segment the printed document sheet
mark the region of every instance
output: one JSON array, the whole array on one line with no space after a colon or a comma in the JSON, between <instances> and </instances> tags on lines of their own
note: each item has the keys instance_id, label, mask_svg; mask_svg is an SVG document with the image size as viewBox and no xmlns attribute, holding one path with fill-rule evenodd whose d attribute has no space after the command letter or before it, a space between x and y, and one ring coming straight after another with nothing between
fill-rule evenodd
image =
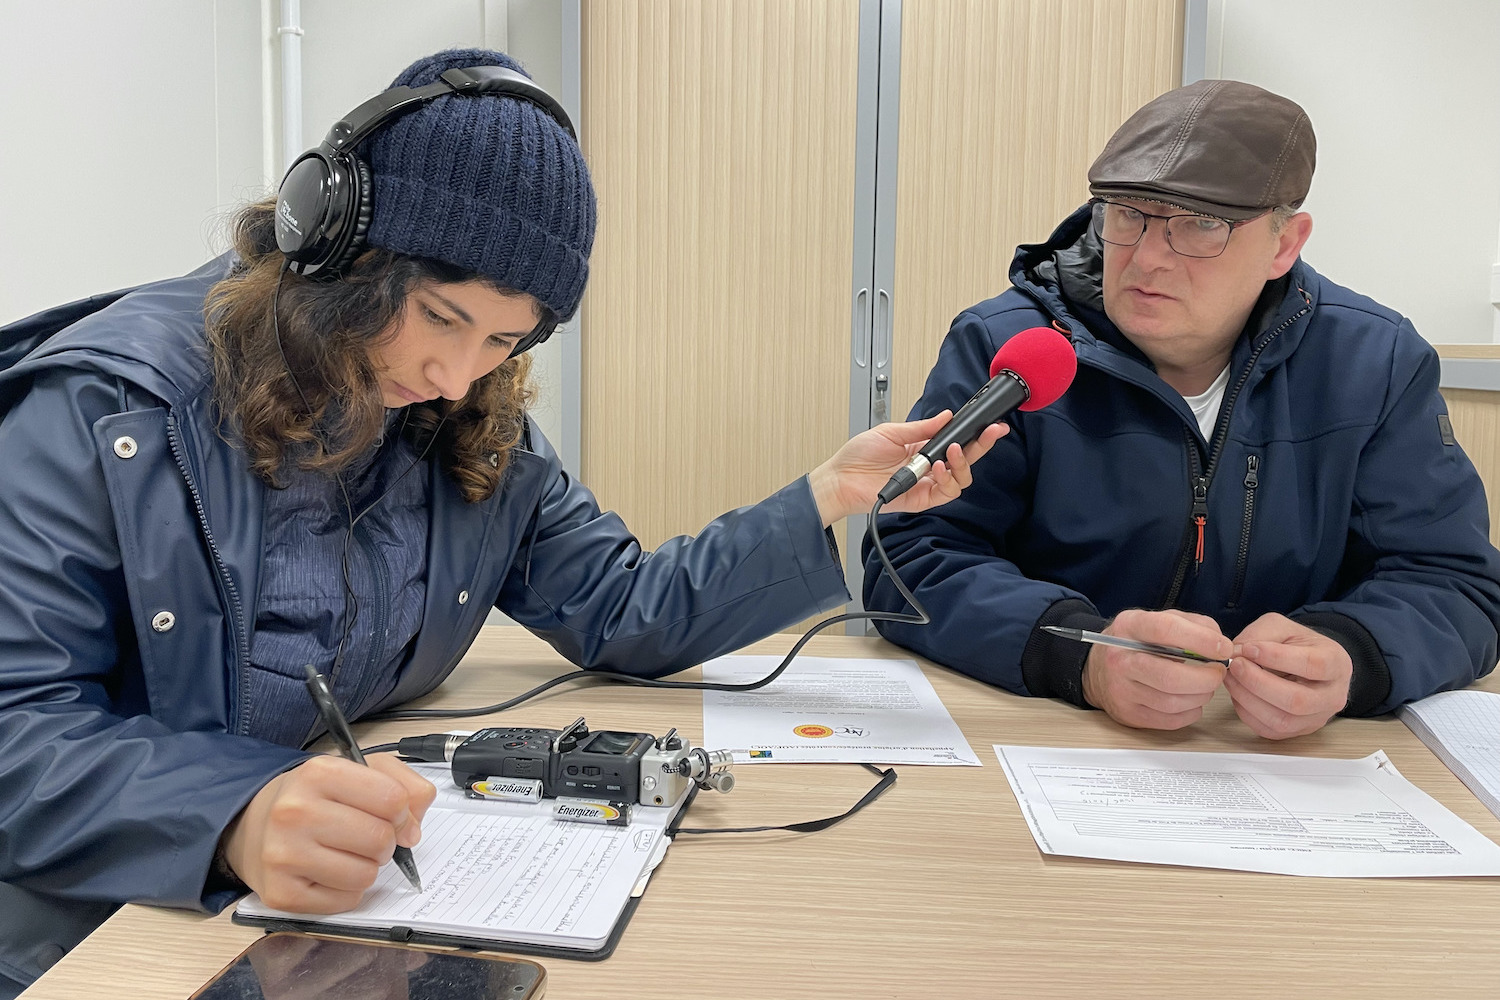
<instances>
[{"instance_id":1,"label":"printed document sheet","mask_svg":"<svg viewBox=\"0 0 1500 1000\"><path fill-rule=\"evenodd\" d=\"M774 683L750 692L704 692L704 742L707 747L732 749L736 762L833 762L891 764L981 765L976 756L915 660L797 657ZM766 676L782 661L780 656L725 656L703 665L704 680L725 683L747 683Z\"/></svg>"},{"instance_id":2,"label":"printed document sheet","mask_svg":"<svg viewBox=\"0 0 1500 1000\"><path fill-rule=\"evenodd\" d=\"M1075 749L996 745L994 749L1037 844L1044 853L1127 861L1331 877L1500 876L1500 848L1401 776L1383 751L1355 760L1162 751Z\"/></svg>"},{"instance_id":3,"label":"printed document sheet","mask_svg":"<svg viewBox=\"0 0 1500 1000\"><path fill-rule=\"evenodd\" d=\"M635 808L629 827L560 822L552 819L553 800L519 803L469 799L454 784L446 766L413 765L436 785L440 793L424 819L422 841L412 851L425 888L419 894L394 864L385 866L356 909L332 916L314 918L332 927L381 928L400 926L494 942L511 942L595 949L608 938L631 895L638 895L650 870L661 861L668 841L665 829L676 808ZM257 917L310 918L268 908L253 893L239 904L239 913Z\"/></svg>"}]
</instances>

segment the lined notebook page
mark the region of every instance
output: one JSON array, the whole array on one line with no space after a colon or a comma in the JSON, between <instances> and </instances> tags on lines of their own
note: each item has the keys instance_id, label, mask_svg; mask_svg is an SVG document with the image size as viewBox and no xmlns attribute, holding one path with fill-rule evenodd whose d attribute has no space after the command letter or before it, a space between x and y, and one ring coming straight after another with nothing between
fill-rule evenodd
<instances>
[{"instance_id":1,"label":"lined notebook page","mask_svg":"<svg viewBox=\"0 0 1500 1000\"><path fill-rule=\"evenodd\" d=\"M1500 693L1466 690L1440 693L1402 707L1398 716L1464 783L1496 816L1500 818Z\"/></svg>"},{"instance_id":2,"label":"lined notebook page","mask_svg":"<svg viewBox=\"0 0 1500 1000\"><path fill-rule=\"evenodd\" d=\"M381 929L398 926L483 940L594 949L606 942L642 874L659 860L668 821L677 810L668 808L638 808L629 827L559 822L551 818L552 801L532 804L466 800L449 779L424 819L422 842L412 850L425 888L416 892L395 865L386 865L357 908L337 915L312 917L271 909L253 893L239 904L239 912L248 916L314 919L326 925Z\"/></svg>"}]
</instances>

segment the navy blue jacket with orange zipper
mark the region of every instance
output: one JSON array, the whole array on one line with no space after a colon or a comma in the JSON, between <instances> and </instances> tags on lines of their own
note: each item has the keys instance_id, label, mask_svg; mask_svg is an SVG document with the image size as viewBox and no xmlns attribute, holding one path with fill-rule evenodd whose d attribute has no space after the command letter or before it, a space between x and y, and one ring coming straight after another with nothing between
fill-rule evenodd
<instances>
[{"instance_id":1,"label":"navy blue jacket with orange zipper","mask_svg":"<svg viewBox=\"0 0 1500 1000\"><path fill-rule=\"evenodd\" d=\"M218 911L235 896L208 883L220 832L267 781L309 756L304 749L260 740L245 685L250 632L256 620L265 491L215 416L203 323L203 297L231 264L225 256L184 277L64 306L0 329L0 530L0 976L26 983L125 900ZM579 665L656 676L701 662L848 600L842 571L805 477L761 502L723 515L694 537L678 537L649 552L567 472L538 430L529 425L525 444L513 451L499 491L485 502L466 503L446 475L428 462L430 514L424 620L392 692L369 712L408 701L436 688L463 657L493 604Z\"/></svg>"},{"instance_id":2,"label":"navy blue jacket with orange zipper","mask_svg":"<svg viewBox=\"0 0 1500 1000\"><path fill-rule=\"evenodd\" d=\"M1063 222L1045 244L1020 246L1010 270L1013 288L962 313L953 322L912 416L958 408L987 379L990 360L1003 342L1025 328L1054 325L1069 334L1080 364L1075 382L1057 403L1037 411L1012 415L1013 432L976 465L974 485L944 507L919 515L881 515L881 533L896 568L936 620L927 627L879 622L886 638L1006 690L1084 703L1080 676L1089 647L1038 631L1045 624L1099 629L1120 610L1176 608L1212 616L1230 638L1264 613L1279 612L1342 643L1355 667L1346 715L1378 714L1434 692L1465 686L1495 667L1500 619L1500 555L1490 543L1482 482L1449 429L1435 352L1399 314L1321 277L1301 259L1284 278L1269 282L1231 356L1230 377L1212 440L1205 440L1189 407L1102 313L1099 251L1086 206ZM866 543L865 602L872 609L905 609Z\"/></svg>"}]
</instances>

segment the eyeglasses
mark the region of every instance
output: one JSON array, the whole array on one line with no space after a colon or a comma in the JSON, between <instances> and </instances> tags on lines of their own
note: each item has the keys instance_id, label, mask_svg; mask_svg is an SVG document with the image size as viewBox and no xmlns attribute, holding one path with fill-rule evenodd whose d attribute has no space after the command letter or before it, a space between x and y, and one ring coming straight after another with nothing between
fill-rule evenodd
<instances>
[{"instance_id":1,"label":"eyeglasses","mask_svg":"<svg viewBox=\"0 0 1500 1000\"><path fill-rule=\"evenodd\" d=\"M1131 206L1102 199L1093 199L1092 224L1097 235L1105 242L1119 246L1133 246L1139 243L1151 219L1164 220L1166 241L1171 249L1180 255L1195 258L1212 258L1223 254L1234 229L1252 220L1235 221L1199 214L1158 215L1144 212Z\"/></svg>"}]
</instances>

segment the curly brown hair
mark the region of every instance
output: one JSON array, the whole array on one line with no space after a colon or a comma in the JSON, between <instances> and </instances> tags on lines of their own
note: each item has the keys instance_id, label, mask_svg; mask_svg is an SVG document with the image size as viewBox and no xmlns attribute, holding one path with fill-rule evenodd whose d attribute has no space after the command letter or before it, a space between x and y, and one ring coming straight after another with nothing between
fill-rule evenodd
<instances>
[{"instance_id":1,"label":"curly brown hair","mask_svg":"<svg viewBox=\"0 0 1500 1000\"><path fill-rule=\"evenodd\" d=\"M274 233L274 198L242 208L231 231L239 264L208 293L205 308L216 404L248 452L252 472L275 488L288 461L303 469L337 473L375 445L383 433L385 412L371 351L393 336L408 295L423 283L485 282L504 295L520 294L445 263L372 248L362 253L337 281L313 281L284 270ZM469 503L484 500L494 493L523 430L525 410L532 398L529 355L509 359L475 382L462 400L411 404L404 432L420 450L432 445L439 461ZM556 322L549 309L539 304L539 322Z\"/></svg>"}]
</instances>

